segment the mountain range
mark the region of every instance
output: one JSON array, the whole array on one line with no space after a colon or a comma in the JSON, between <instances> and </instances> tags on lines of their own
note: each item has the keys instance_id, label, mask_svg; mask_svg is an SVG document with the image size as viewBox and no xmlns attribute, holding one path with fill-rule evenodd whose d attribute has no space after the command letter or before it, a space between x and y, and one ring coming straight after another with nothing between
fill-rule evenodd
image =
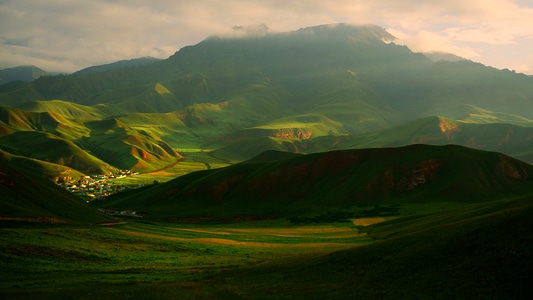
<instances>
[{"instance_id":1,"label":"mountain range","mask_svg":"<svg viewBox=\"0 0 533 300\"><path fill-rule=\"evenodd\" d=\"M499 70L466 60L434 59L394 43L395 38L379 26L358 26L336 24L311 27L289 32L242 38L210 37L195 45L184 47L166 60L140 59L86 69L71 75L46 76L29 83L0 86L0 148L8 153L63 165L85 173L105 173L114 168L144 172L158 169L184 159L177 149L203 149L215 157L230 162L244 161L268 149L308 153L355 148L401 146L416 143L439 144L456 144L485 150L498 151L532 163L533 123L533 77L504 70ZM65 149L51 156L36 149L49 143ZM24 144L30 139L43 142L31 150Z\"/></svg>"}]
</instances>

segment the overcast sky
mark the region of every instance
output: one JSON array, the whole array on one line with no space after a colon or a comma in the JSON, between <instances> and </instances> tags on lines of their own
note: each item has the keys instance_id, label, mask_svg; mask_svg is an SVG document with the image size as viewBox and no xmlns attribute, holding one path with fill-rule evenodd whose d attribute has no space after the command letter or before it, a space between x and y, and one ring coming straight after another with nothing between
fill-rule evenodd
<instances>
[{"instance_id":1,"label":"overcast sky","mask_svg":"<svg viewBox=\"0 0 533 300\"><path fill-rule=\"evenodd\" d=\"M395 43L405 44L416 52L437 51L449 52L500 69L506 68L533 75L533 0L338 0L334 1L316 0L186 0L0 0L0 69L21 65L35 65L47 71L71 72L90 66L139 57L148 56L166 58L185 46L195 44L212 35L219 34L231 34L235 26L248 26L256 24L266 24L270 32L290 31L305 27L333 23L375 24L381 26L399 39Z\"/></svg>"}]
</instances>

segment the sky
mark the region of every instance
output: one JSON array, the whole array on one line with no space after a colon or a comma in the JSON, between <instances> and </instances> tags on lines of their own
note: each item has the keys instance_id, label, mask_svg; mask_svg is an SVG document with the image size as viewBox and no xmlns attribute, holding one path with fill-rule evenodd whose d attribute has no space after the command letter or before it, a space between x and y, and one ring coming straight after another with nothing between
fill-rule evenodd
<instances>
[{"instance_id":1,"label":"sky","mask_svg":"<svg viewBox=\"0 0 533 300\"><path fill-rule=\"evenodd\" d=\"M212 35L233 35L243 31L238 28L267 28L270 33L291 31L310 26L335 23L374 24L382 27L397 38L395 43L405 45L415 52L441 51L450 53L500 69L505 68L533 76L533 0L338 0L334 1L318 0L193 0L10 0L0 0L0 69L23 65L35 65L46 71L69 73L86 67L114 62L120 60L149 56L160 58L167 58L184 46L193 45Z\"/></svg>"}]
</instances>

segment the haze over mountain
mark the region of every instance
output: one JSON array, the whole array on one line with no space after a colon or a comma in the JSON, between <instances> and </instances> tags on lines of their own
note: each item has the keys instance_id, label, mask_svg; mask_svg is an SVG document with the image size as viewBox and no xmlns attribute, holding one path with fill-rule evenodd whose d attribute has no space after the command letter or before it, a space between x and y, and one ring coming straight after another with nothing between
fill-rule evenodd
<instances>
[{"instance_id":1,"label":"haze over mountain","mask_svg":"<svg viewBox=\"0 0 533 300\"><path fill-rule=\"evenodd\" d=\"M304 153L369 146L398 146L414 143L455 143L487 150L497 150L524 159L531 159L531 141L529 127L533 126L533 78L506 70L498 70L469 61L432 61L426 56L394 43L394 37L379 26L356 26L344 24L335 24L305 28L292 32L235 38L211 37L196 45L185 47L167 59L124 68L119 67L88 74L49 76L21 86L0 86L0 106L4 107L1 128L4 136L20 131L41 131L72 143L109 165L118 168L129 168L143 171L157 169L183 158L174 149L192 148L209 149L219 158L239 161L250 158L267 149L291 150ZM512 124L520 134L500 137L502 143L489 142L488 130L487 124ZM410 123L410 130L419 134L418 138L400 137L393 133L395 127ZM15 149L23 147L22 139L3 139L10 142L1 149L19 155L28 155ZM432 134L416 127L428 124L415 120L435 116L447 121L433 123ZM369 133L386 140L361 143ZM459 139L451 138L452 134L460 131L467 134ZM434 134L446 136L444 141ZM70 152L67 157L78 156Z\"/></svg>"},{"instance_id":2,"label":"haze over mountain","mask_svg":"<svg viewBox=\"0 0 533 300\"><path fill-rule=\"evenodd\" d=\"M35 66L19 66L17 67L9 68L0 70L0 85L6 84L15 81L30 82L42 76L51 75L43 70Z\"/></svg>"}]
</instances>

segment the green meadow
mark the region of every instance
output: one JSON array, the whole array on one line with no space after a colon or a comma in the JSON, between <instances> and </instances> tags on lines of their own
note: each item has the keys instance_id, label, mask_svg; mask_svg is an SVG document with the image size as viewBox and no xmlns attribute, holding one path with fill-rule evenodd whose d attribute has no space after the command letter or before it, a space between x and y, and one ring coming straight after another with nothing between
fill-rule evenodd
<instances>
[{"instance_id":1,"label":"green meadow","mask_svg":"<svg viewBox=\"0 0 533 300\"><path fill-rule=\"evenodd\" d=\"M202 224L146 222L131 218L111 226L99 225L83 225L5 224L1 231L0 239L2 272L0 288L3 299L26 297L33 298L61 296L89 299L125 297L141 298L163 297L180 298L185 295L193 298L217 294L216 289L200 286L202 280L225 271L282 259L293 259L328 253L371 243L372 239L362 232L352 223L327 224L299 226L283 220L229 223L212 223ZM160 291L153 291L154 286Z\"/></svg>"},{"instance_id":2,"label":"green meadow","mask_svg":"<svg viewBox=\"0 0 533 300\"><path fill-rule=\"evenodd\" d=\"M322 299L330 297L338 299L410 299L414 297L465 298L501 299L502 295L514 299L524 299L531 290L525 282L531 263L526 259L532 240L528 219L532 209L531 197L484 203L447 203L405 204L398 208L395 215L375 218L370 214L363 218L330 220L309 224L296 224L286 219L251 221L206 220L193 222L186 219L171 223L132 218L97 225L2 222L0 238L0 296L4 299L118 299ZM490 275L481 271L492 268ZM514 265L511 271L505 264Z\"/></svg>"}]
</instances>

